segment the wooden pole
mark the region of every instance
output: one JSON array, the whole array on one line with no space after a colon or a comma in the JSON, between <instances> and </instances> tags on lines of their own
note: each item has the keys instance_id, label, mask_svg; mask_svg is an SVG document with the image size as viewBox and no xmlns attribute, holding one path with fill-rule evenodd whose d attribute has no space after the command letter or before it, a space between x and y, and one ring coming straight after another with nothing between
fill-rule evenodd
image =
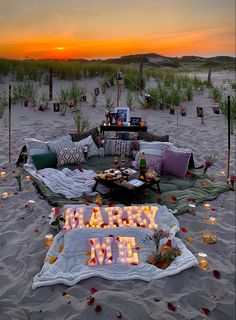
<instances>
[{"instance_id":1,"label":"wooden pole","mask_svg":"<svg viewBox=\"0 0 236 320\"><path fill-rule=\"evenodd\" d=\"M119 97L120 93L119 82L119 80L116 81L117 85L117 107L119 107L119 103L120 95Z\"/></svg>"},{"instance_id":2,"label":"wooden pole","mask_svg":"<svg viewBox=\"0 0 236 320\"><path fill-rule=\"evenodd\" d=\"M143 94L143 82L144 84L143 77L143 58L140 62L140 66L139 70L140 74L140 84L139 82L140 90L140 96L144 95Z\"/></svg>"},{"instance_id":3,"label":"wooden pole","mask_svg":"<svg viewBox=\"0 0 236 320\"><path fill-rule=\"evenodd\" d=\"M228 95L228 106L227 110L228 122L228 148L227 165L227 181L228 181L230 173L230 156L231 150L230 135L231 115L231 110L230 106L231 102L230 99L230 95Z\"/></svg>"},{"instance_id":4,"label":"wooden pole","mask_svg":"<svg viewBox=\"0 0 236 320\"><path fill-rule=\"evenodd\" d=\"M9 85L9 163L11 163L11 85Z\"/></svg>"},{"instance_id":5,"label":"wooden pole","mask_svg":"<svg viewBox=\"0 0 236 320\"><path fill-rule=\"evenodd\" d=\"M53 99L53 88L52 73L52 68L49 68L49 98L51 102Z\"/></svg>"}]
</instances>

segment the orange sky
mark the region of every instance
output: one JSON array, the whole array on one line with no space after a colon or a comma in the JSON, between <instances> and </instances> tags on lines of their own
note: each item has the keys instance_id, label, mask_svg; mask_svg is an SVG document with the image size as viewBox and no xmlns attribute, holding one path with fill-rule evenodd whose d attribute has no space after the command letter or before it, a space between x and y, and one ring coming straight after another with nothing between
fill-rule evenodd
<instances>
[{"instance_id":1,"label":"orange sky","mask_svg":"<svg viewBox=\"0 0 236 320\"><path fill-rule=\"evenodd\" d=\"M55 58L59 59L76 58L101 58L114 57L133 53L154 52L169 56L195 55L204 56L227 55L235 56L235 0L118 0L4 0L0 0L0 56L12 58Z\"/></svg>"}]
</instances>

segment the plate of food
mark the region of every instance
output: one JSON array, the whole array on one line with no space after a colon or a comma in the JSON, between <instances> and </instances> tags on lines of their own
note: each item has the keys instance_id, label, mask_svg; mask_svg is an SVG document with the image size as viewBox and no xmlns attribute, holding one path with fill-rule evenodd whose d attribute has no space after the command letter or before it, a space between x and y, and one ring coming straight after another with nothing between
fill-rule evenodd
<instances>
[{"instance_id":1,"label":"plate of food","mask_svg":"<svg viewBox=\"0 0 236 320\"><path fill-rule=\"evenodd\" d=\"M121 171L116 169L108 169L104 171L101 171L98 175L99 178L102 179L109 180L113 180L120 179L122 176Z\"/></svg>"}]
</instances>

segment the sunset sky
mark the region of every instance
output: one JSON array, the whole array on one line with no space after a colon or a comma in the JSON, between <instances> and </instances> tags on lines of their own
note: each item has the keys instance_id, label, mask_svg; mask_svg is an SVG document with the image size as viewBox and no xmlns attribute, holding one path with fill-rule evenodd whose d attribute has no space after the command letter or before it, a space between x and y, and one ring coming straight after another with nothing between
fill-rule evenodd
<instances>
[{"instance_id":1,"label":"sunset sky","mask_svg":"<svg viewBox=\"0 0 236 320\"><path fill-rule=\"evenodd\" d=\"M203 56L230 55L235 57L235 0L0 0L0 57L17 58L55 58L59 59L76 58L105 58L137 53L153 52L168 56L198 55Z\"/></svg>"}]
</instances>

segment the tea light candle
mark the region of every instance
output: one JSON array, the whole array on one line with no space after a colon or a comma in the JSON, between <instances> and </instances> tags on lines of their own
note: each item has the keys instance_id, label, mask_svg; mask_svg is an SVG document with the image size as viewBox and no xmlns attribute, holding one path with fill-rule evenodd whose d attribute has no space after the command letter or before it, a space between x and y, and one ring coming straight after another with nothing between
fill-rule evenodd
<instances>
[{"instance_id":1,"label":"tea light candle","mask_svg":"<svg viewBox=\"0 0 236 320\"><path fill-rule=\"evenodd\" d=\"M210 217L209 220L211 224L216 224L217 222L216 218L214 217Z\"/></svg>"},{"instance_id":2,"label":"tea light candle","mask_svg":"<svg viewBox=\"0 0 236 320\"><path fill-rule=\"evenodd\" d=\"M4 178L5 176L6 178L6 172L2 171L0 172L0 176Z\"/></svg>"},{"instance_id":3,"label":"tea light candle","mask_svg":"<svg viewBox=\"0 0 236 320\"><path fill-rule=\"evenodd\" d=\"M3 192L1 196L2 199L4 200L8 199L9 195L8 196L8 192Z\"/></svg>"},{"instance_id":4,"label":"tea light candle","mask_svg":"<svg viewBox=\"0 0 236 320\"><path fill-rule=\"evenodd\" d=\"M25 176L24 180L25 178L25 182L30 182L31 180L31 176L27 175L28 176Z\"/></svg>"},{"instance_id":5,"label":"tea light candle","mask_svg":"<svg viewBox=\"0 0 236 320\"><path fill-rule=\"evenodd\" d=\"M52 246L53 239L53 235L51 234L46 234L44 238L44 246L45 250L47 247L47 249L50 248L51 244Z\"/></svg>"},{"instance_id":6,"label":"tea light candle","mask_svg":"<svg viewBox=\"0 0 236 320\"><path fill-rule=\"evenodd\" d=\"M204 242L208 244L212 244L216 243L217 238L215 234L212 232L208 231L204 231L202 234L202 238Z\"/></svg>"},{"instance_id":7,"label":"tea light candle","mask_svg":"<svg viewBox=\"0 0 236 320\"><path fill-rule=\"evenodd\" d=\"M198 258L199 268L204 270L208 269L208 257L206 253L200 252L199 251L197 258Z\"/></svg>"},{"instance_id":8,"label":"tea light candle","mask_svg":"<svg viewBox=\"0 0 236 320\"><path fill-rule=\"evenodd\" d=\"M226 176L225 171L220 171L220 176Z\"/></svg>"},{"instance_id":9,"label":"tea light candle","mask_svg":"<svg viewBox=\"0 0 236 320\"><path fill-rule=\"evenodd\" d=\"M196 214L196 205L191 203L189 203L188 208L188 212L192 214Z\"/></svg>"},{"instance_id":10,"label":"tea light candle","mask_svg":"<svg viewBox=\"0 0 236 320\"><path fill-rule=\"evenodd\" d=\"M30 212L32 212L34 210L35 206L35 201L33 200L29 200L26 207L27 207L27 211Z\"/></svg>"},{"instance_id":11,"label":"tea light candle","mask_svg":"<svg viewBox=\"0 0 236 320\"><path fill-rule=\"evenodd\" d=\"M211 205L207 203L206 202L203 206L204 209L209 210L210 210L211 206Z\"/></svg>"}]
</instances>

